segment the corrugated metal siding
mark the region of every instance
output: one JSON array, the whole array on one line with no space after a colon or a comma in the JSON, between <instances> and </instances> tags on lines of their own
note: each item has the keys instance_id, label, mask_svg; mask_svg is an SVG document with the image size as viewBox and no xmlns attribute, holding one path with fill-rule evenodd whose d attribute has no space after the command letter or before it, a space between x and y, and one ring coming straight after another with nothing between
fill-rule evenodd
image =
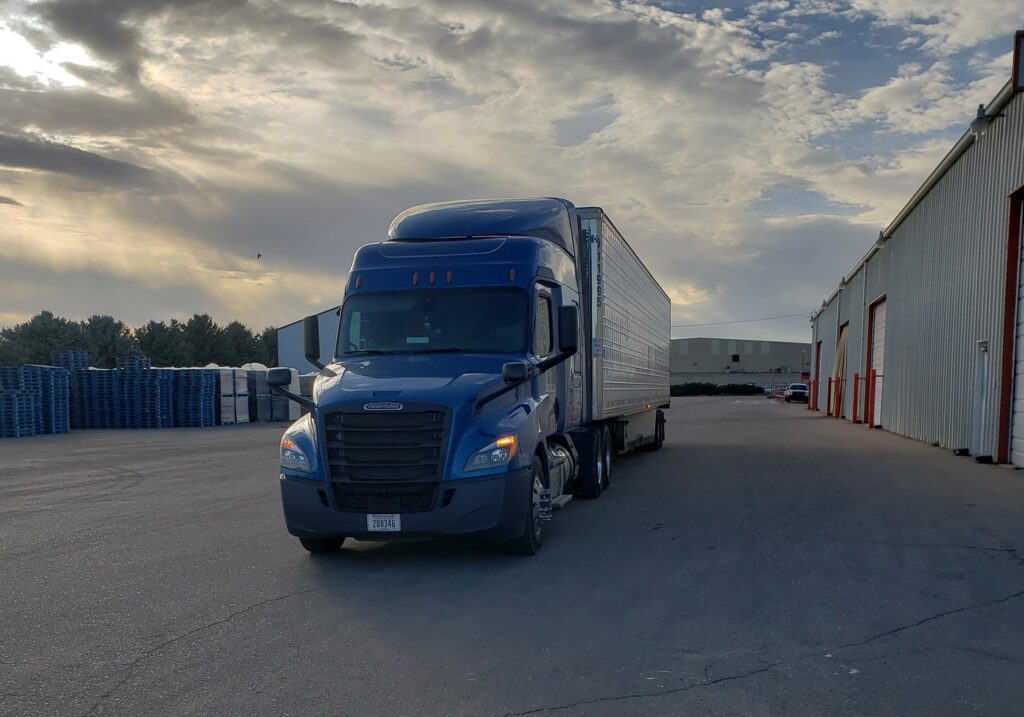
<instances>
[{"instance_id":1,"label":"corrugated metal siding","mask_svg":"<svg viewBox=\"0 0 1024 717\"><path fill-rule=\"evenodd\" d=\"M986 135L973 142L892 235L882 253L888 253L889 268L884 399L881 409L883 428L951 449L969 444L977 341L986 338L992 351L983 424L982 452L995 454L999 387L998 350L1001 339L1008 203L1007 195L1024 182L1024 96L1017 94L1003 110L1005 118L994 120Z\"/></svg>"},{"instance_id":2,"label":"corrugated metal siding","mask_svg":"<svg viewBox=\"0 0 1024 717\"><path fill-rule=\"evenodd\" d=\"M852 417L852 409L854 378L855 373L863 374L863 359L865 355L864 330L864 267L862 266L855 274L848 278L846 286L840 295L842 311L840 319L849 321L846 366L842 399L844 416Z\"/></svg>"},{"instance_id":3,"label":"corrugated metal siding","mask_svg":"<svg viewBox=\"0 0 1024 717\"><path fill-rule=\"evenodd\" d=\"M868 261L865 266L867 281L867 300L869 304L875 301L886 292L889 273L889 253L883 249L876 252Z\"/></svg>"},{"instance_id":4,"label":"corrugated metal siding","mask_svg":"<svg viewBox=\"0 0 1024 717\"><path fill-rule=\"evenodd\" d=\"M837 313L839 309L839 297L837 296L832 302L821 310L816 319L815 323L814 340L821 342L821 354L819 363L821 375L813 377L819 381L817 409L824 411L826 407L826 394L828 386L828 379L831 374L835 357L835 351L837 339Z\"/></svg>"}]
</instances>

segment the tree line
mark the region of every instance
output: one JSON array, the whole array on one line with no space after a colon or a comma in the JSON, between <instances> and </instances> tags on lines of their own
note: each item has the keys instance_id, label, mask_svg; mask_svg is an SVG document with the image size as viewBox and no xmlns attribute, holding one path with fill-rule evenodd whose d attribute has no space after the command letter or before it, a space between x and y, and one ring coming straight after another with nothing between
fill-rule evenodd
<instances>
[{"instance_id":1,"label":"tree line","mask_svg":"<svg viewBox=\"0 0 1024 717\"><path fill-rule=\"evenodd\" d=\"M118 356L144 355L152 358L154 366L201 366L211 363L227 366L238 366L255 361L273 367L277 362L277 330L270 326L257 333L236 320L222 327L207 314L196 314L186 321L151 321L141 327L133 328L111 316L95 315L81 321L67 320L45 310L23 323L0 329L0 365L35 364L49 364L51 351L65 349L88 350L91 367L113 368Z\"/></svg>"}]
</instances>

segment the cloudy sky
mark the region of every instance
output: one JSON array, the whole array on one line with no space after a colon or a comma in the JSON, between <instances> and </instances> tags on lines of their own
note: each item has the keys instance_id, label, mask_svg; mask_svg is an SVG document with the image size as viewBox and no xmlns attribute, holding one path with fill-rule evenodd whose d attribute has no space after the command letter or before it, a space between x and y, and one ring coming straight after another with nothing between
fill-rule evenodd
<instances>
[{"instance_id":1,"label":"cloudy sky","mask_svg":"<svg viewBox=\"0 0 1024 717\"><path fill-rule=\"evenodd\" d=\"M808 340L807 318L712 326L702 324L809 312L831 291L968 125L978 103L990 101L1009 76L1012 31L1024 23L1020 0L768 0L756 3L673 0L388 0L341 2L306 0L0 0L0 326L22 320L44 308L72 318L107 312L132 323L202 312L259 326L284 323L338 302L354 248L381 238L391 217L408 205L445 199L487 196L553 195L604 206L673 298L674 336L730 336Z\"/></svg>"}]
</instances>

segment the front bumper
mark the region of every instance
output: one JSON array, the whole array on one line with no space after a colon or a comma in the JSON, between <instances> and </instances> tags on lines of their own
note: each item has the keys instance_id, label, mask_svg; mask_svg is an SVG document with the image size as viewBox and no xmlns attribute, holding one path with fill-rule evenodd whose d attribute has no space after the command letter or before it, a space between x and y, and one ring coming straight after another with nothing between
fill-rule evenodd
<instances>
[{"instance_id":1,"label":"front bumper","mask_svg":"<svg viewBox=\"0 0 1024 717\"><path fill-rule=\"evenodd\" d=\"M433 510L421 512L402 512L401 517L402 532L367 532L366 512L350 512L338 510L332 483L282 476L280 482L284 515L288 531L293 535L304 538L351 537L359 539L385 540L446 535L475 534L498 538L519 537L523 532L529 507L532 476L530 467L500 475L440 482Z\"/></svg>"}]
</instances>

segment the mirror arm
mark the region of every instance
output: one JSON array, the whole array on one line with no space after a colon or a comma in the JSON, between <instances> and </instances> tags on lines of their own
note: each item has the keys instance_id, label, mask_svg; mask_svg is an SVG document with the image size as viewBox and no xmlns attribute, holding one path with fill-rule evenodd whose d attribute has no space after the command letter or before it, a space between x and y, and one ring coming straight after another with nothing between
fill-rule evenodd
<instances>
[{"instance_id":1,"label":"mirror arm","mask_svg":"<svg viewBox=\"0 0 1024 717\"><path fill-rule=\"evenodd\" d=\"M316 409L316 404L311 400L303 396L291 392L279 386L269 386L271 391L282 395L315 413Z\"/></svg>"},{"instance_id":2,"label":"mirror arm","mask_svg":"<svg viewBox=\"0 0 1024 717\"><path fill-rule=\"evenodd\" d=\"M473 400L474 404L473 409L474 413L478 413L484 405L497 398L515 389L521 385L533 379L539 373L538 368L528 364L528 371L526 376L519 380L512 383L506 383L491 390L485 392L477 396Z\"/></svg>"},{"instance_id":3,"label":"mirror arm","mask_svg":"<svg viewBox=\"0 0 1024 717\"><path fill-rule=\"evenodd\" d=\"M538 372L544 371L560 364L572 357L577 351L570 351L568 352L563 352L548 358L540 362L537 367Z\"/></svg>"},{"instance_id":4,"label":"mirror arm","mask_svg":"<svg viewBox=\"0 0 1024 717\"><path fill-rule=\"evenodd\" d=\"M528 375L521 380L511 384L507 384L475 397L473 410L475 414L479 412L483 406L537 376L542 372L567 360L577 352L571 351L558 354L542 361L536 366L531 365Z\"/></svg>"}]
</instances>

